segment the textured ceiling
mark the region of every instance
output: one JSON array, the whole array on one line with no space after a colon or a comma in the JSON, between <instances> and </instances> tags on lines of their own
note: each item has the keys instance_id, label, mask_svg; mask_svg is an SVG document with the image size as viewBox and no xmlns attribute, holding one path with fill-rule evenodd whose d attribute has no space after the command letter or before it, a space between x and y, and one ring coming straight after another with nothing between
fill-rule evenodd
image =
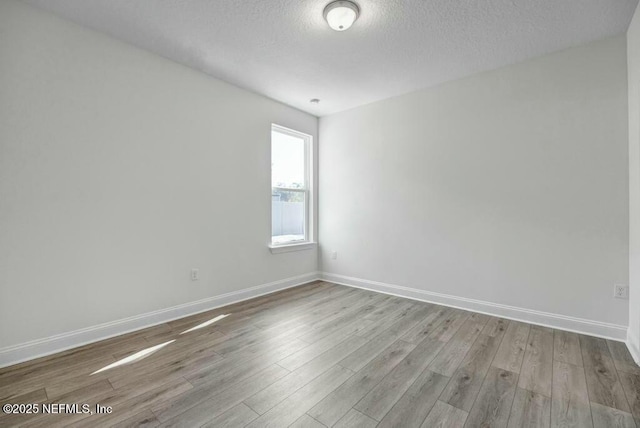
<instances>
[{"instance_id":1,"label":"textured ceiling","mask_svg":"<svg viewBox=\"0 0 640 428\"><path fill-rule=\"evenodd\" d=\"M219 78L319 116L325 115L562 49L625 32L638 0L357 0L362 16L347 32L333 32L322 18L322 10L330 0L27 0L27 2ZM320 98L319 105L308 103L311 98Z\"/></svg>"}]
</instances>

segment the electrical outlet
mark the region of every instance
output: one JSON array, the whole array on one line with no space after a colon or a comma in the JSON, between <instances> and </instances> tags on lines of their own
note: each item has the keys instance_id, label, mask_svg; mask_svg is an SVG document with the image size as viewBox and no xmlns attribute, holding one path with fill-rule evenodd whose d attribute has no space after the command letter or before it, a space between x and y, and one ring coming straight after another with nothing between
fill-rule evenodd
<instances>
[{"instance_id":1,"label":"electrical outlet","mask_svg":"<svg viewBox=\"0 0 640 428\"><path fill-rule=\"evenodd\" d=\"M331 254L331 259L335 260L336 258L337 260L337 251L332 251Z\"/></svg>"},{"instance_id":2,"label":"electrical outlet","mask_svg":"<svg viewBox=\"0 0 640 428\"><path fill-rule=\"evenodd\" d=\"M629 295L629 290L628 286L617 284L615 285L614 286L614 298L623 299L628 299Z\"/></svg>"},{"instance_id":3,"label":"electrical outlet","mask_svg":"<svg viewBox=\"0 0 640 428\"><path fill-rule=\"evenodd\" d=\"M196 281L199 280L199 269L191 269L191 279L192 281Z\"/></svg>"}]
</instances>

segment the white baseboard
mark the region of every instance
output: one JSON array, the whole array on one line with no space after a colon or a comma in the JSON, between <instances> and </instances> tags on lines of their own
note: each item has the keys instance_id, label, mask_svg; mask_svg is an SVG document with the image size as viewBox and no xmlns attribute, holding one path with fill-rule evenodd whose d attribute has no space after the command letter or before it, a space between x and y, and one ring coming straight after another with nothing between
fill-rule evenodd
<instances>
[{"instance_id":1,"label":"white baseboard","mask_svg":"<svg viewBox=\"0 0 640 428\"><path fill-rule=\"evenodd\" d=\"M620 341L625 341L635 361L640 365L640 346L627 332L626 326L567 316L450 295L324 272L313 272L277 281L152 312L20 344L0 349L0 368L52 354L184 317L304 284L320 279L339 284L421 301L433 303L544 326L564 330Z\"/></svg>"},{"instance_id":2,"label":"white baseboard","mask_svg":"<svg viewBox=\"0 0 640 428\"><path fill-rule=\"evenodd\" d=\"M635 362L640 366L640 343L638 343L638 338L632 335L631 329L629 329L626 342L628 348Z\"/></svg>"},{"instance_id":3,"label":"white baseboard","mask_svg":"<svg viewBox=\"0 0 640 428\"><path fill-rule=\"evenodd\" d=\"M0 349L0 368L48 355L152 326L231 304L311 282L320 279L319 271L306 274L248 288L180 305L77 330Z\"/></svg>"},{"instance_id":4,"label":"white baseboard","mask_svg":"<svg viewBox=\"0 0 640 428\"><path fill-rule=\"evenodd\" d=\"M360 288L406 298L443 305L529 323L579 333L620 341L627 341L627 326L607 323L517 307L422 290L336 274L323 272L322 279L326 281L348 286Z\"/></svg>"}]
</instances>

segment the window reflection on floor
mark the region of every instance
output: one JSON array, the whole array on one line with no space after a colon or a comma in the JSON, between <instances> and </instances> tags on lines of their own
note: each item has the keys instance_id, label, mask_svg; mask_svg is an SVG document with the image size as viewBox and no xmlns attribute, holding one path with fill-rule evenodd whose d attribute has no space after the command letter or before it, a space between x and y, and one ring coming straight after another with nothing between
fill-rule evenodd
<instances>
[{"instance_id":1,"label":"window reflection on floor","mask_svg":"<svg viewBox=\"0 0 640 428\"><path fill-rule=\"evenodd\" d=\"M100 369L90 374L92 375L111 369L117 367L129 364L143 359L151 355L166 346L176 341L175 339L142 350L115 362Z\"/></svg>"},{"instance_id":2,"label":"window reflection on floor","mask_svg":"<svg viewBox=\"0 0 640 428\"><path fill-rule=\"evenodd\" d=\"M197 330L212 324L228 316L230 314L224 314L216 317L210 320L197 325L191 328L180 333L181 335L192 331Z\"/></svg>"},{"instance_id":3,"label":"window reflection on floor","mask_svg":"<svg viewBox=\"0 0 640 428\"><path fill-rule=\"evenodd\" d=\"M163 343L144 349L104 367L90 374L92 375L117 367L133 363L141 360L149 356L177 340L177 338ZM206 321L180 333L180 335L188 333L208 326L228 316L230 314L222 314L210 320Z\"/></svg>"}]
</instances>

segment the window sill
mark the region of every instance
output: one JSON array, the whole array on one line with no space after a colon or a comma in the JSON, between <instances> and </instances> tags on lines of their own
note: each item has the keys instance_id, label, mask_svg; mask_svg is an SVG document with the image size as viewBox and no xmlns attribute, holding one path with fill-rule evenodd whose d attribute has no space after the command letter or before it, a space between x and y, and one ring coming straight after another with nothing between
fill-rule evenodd
<instances>
[{"instance_id":1,"label":"window sill","mask_svg":"<svg viewBox=\"0 0 640 428\"><path fill-rule=\"evenodd\" d=\"M297 251L310 250L316 247L318 243L312 242L304 242L300 243L296 243L276 245L270 244L269 249L272 254L276 254Z\"/></svg>"}]
</instances>

